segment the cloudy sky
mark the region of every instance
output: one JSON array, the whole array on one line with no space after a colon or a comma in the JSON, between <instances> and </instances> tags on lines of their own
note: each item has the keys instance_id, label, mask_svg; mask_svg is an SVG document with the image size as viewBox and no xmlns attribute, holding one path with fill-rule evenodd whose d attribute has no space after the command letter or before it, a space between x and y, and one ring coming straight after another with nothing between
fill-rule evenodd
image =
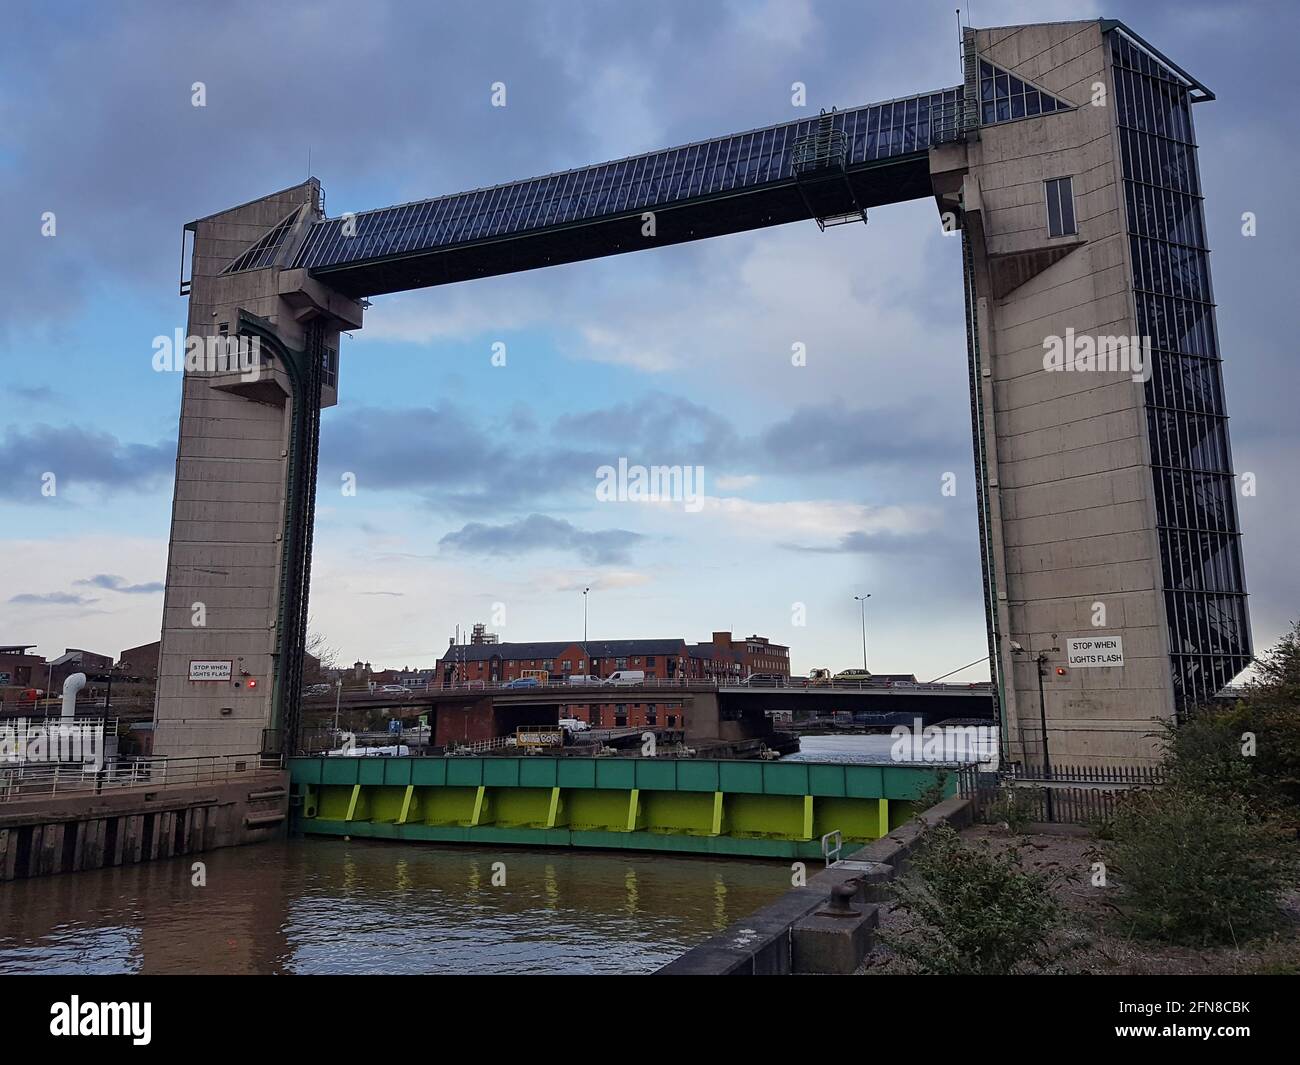
<instances>
[{"instance_id":1,"label":"cloudy sky","mask_svg":"<svg viewBox=\"0 0 1300 1065\"><path fill-rule=\"evenodd\" d=\"M862 655L856 595L867 595L871 668L933 677L984 655L957 240L942 235L930 202L875 209L868 225L820 231L811 223L374 300L363 330L343 340L340 405L325 413L312 602L313 625L345 656L388 666L431 664L455 626L485 620L510 640L580 637L583 587L590 587L591 637L707 637L717 628L791 644L794 668L856 666ZM953 2L509 3L20 3L9 6L0 47L0 366L0 643L34 642L48 656L72 645L111 653L158 637L180 380L151 369L152 339L184 326L186 304L175 289L183 224L297 182L310 171L323 181L330 215L479 187L796 118L790 84L806 82L811 113L955 85L960 80ZM1295 545L1299 371L1282 310L1295 304L1294 192L1297 7L1293 4L980 2L968 10L976 26L1099 16L1120 17L1209 85L1220 98L1196 109L1236 470L1256 473L1259 494L1241 501L1256 646L1268 644L1300 610ZM702 506L596 502L595 469L619 460L704 467ZM1256 212L1258 236L1241 236L1242 212ZM507 107L490 106L492 83L506 83ZM41 494L43 472L58 472L58 495ZM193 82L206 83L206 107L190 106ZM57 236L41 236L43 213L55 212ZM343 472L357 474L356 496L339 491ZM946 473L956 474L956 496L940 494Z\"/></svg>"}]
</instances>

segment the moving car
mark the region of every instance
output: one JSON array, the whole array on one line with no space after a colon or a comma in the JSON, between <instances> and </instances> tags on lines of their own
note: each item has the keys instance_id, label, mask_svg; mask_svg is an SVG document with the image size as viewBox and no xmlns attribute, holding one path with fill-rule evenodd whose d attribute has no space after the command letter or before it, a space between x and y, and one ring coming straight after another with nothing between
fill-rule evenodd
<instances>
[{"instance_id":1,"label":"moving car","mask_svg":"<svg viewBox=\"0 0 1300 1065\"><path fill-rule=\"evenodd\" d=\"M587 731L591 728L588 723L580 719L574 718L562 718L557 722L561 728L572 733Z\"/></svg>"},{"instance_id":2,"label":"moving car","mask_svg":"<svg viewBox=\"0 0 1300 1065\"><path fill-rule=\"evenodd\" d=\"M602 682L607 685L623 686L644 684L645 680L645 673L641 670L622 670L612 673Z\"/></svg>"},{"instance_id":3,"label":"moving car","mask_svg":"<svg viewBox=\"0 0 1300 1065\"><path fill-rule=\"evenodd\" d=\"M508 689L533 688L540 687L540 681L535 677L521 677L505 683L502 687Z\"/></svg>"},{"instance_id":4,"label":"moving car","mask_svg":"<svg viewBox=\"0 0 1300 1065\"><path fill-rule=\"evenodd\" d=\"M411 690L403 685L390 684L381 686L377 691L383 694L393 694L400 693L411 694Z\"/></svg>"}]
</instances>

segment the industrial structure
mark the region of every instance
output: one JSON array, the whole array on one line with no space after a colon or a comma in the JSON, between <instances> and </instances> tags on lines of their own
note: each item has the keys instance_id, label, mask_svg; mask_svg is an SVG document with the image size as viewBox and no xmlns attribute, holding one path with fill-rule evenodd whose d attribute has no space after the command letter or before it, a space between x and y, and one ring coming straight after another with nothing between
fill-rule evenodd
<instances>
[{"instance_id":1,"label":"industrial structure","mask_svg":"<svg viewBox=\"0 0 1300 1065\"><path fill-rule=\"evenodd\" d=\"M320 410L337 402L339 333L362 327L364 298L810 219L825 227L889 203L934 196L944 229L961 234L973 440L990 662L1006 757L1036 761L1050 754L1076 764L1150 759L1152 724L1213 695L1251 661L1251 641L1191 107L1213 94L1120 22L1097 20L965 31L962 84L538 178L328 219L315 180L190 223L189 339L218 358L185 374L156 715L158 754L190 755L293 750L298 727ZM646 213L655 215L654 237L643 236Z\"/></svg>"}]
</instances>

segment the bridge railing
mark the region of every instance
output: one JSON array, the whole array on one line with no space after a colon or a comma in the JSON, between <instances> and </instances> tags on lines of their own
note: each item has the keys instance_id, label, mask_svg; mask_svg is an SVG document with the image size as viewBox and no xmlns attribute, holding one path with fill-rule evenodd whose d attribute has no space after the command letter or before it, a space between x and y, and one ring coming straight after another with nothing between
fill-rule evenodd
<instances>
[{"instance_id":1,"label":"bridge railing","mask_svg":"<svg viewBox=\"0 0 1300 1065\"><path fill-rule=\"evenodd\" d=\"M94 794L138 788L155 788L167 786L199 786L225 782L258 772L283 768L283 759L278 756L248 754L184 757L148 757L118 760L96 767L94 763L64 762L0 761L0 803L41 796Z\"/></svg>"},{"instance_id":2,"label":"bridge railing","mask_svg":"<svg viewBox=\"0 0 1300 1065\"><path fill-rule=\"evenodd\" d=\"M572 693L578 702L583 692L606 692L623 690L662 689L768 690L772 689L905 692L916 691L954 693L970 692L987 693L992 689L987 682L959 684L835 680L816 682L800 677L773 677L747 679L691 678L666 678L648 677L634 684L599 682L572 684L565 680L554 680L525 685L504 681L472 681L426 685L401 692L361 691L343 692L344 697L399 701L411 697L438 692L522 693L539 689ZM326 705L334 701L334 695L309 697L317 705Z\"/></svg>"}]
</instances>

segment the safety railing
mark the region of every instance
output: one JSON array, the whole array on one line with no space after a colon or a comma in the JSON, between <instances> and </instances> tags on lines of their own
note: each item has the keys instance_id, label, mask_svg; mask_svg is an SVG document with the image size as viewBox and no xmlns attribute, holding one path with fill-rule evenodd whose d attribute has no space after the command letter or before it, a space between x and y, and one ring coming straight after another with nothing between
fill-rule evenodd
<instances>
[{"instance_id":1,"label":"safety railing","mask_svg":"<svg viewBox=\"0 0 1300 1065\"><path fill-rule=\"evenodd\" d=\"M226 782L259 772L282 769L282 757L257 754L183 757L148 757L118 760L97 766L92 762L47 762L0 760L0 803L42 796L101 793L126 789L208 785Z\"/></svg>"},{"instance_id":2,"label":"safety railing","mask_svg":"<svg viewBox=\"0 0 1300 1065\"><path fill-rule=\"evenodd\" d=\"M406 698L448 691L468 692L521 693L539 689L560 690L573 695L573 701L582 702L584 693L647 689L765 689L772 688L853 691L872 690L988 693L992 689L988 682L957 684L917 682L895 682L880 680L840 680L814 681L799 677L770 676L745 678L669 678L647 677L634 683L611 682L607 680L575 683L560 679L530 684L519 684L508 681L463 680L394 692L346 690L342 693L344 701L360 699L399 702ZM313 706L333 705L333 695L318 697Z\"/></svg>"}]
</instances>

